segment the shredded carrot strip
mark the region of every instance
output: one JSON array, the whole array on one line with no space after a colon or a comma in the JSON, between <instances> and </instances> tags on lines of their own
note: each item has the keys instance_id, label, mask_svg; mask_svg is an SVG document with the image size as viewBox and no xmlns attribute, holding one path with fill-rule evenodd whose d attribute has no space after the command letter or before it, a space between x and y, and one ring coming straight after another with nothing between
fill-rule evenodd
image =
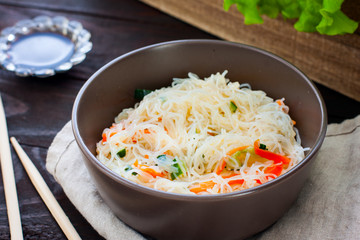
<instances>
[{"instance_id":1,"label":"shredded carrot strip","mask_svg":"<svg viewBox=\"0 0 360 240\"><path fill-rule=\"evenodd\" d=\"M144 158L149 159L149 155L144 155Z\"/></svg>"},{"instance_id":2,"label":"shredded carrot strip","mask_svg":"<svg viewBox=\"0 0 360 240\"><path fill-rule=\"evenodd\" d=\"M148 173L154 177L158 177L156 176L163 177L164 175L164 174L160 172L158 172L155 170L149 167L142 167L141 170Z\"/></svg>"},{"instance_id":3,"label":"shredded carrot strip","mask_svg":"<svg viewBox=\"0 0 360 240\"><path fill-rule=\"evenodd\" d=\"M245 149L250 146L241 146L243 147L239 147L231 150L226 154L229 156L230 156L238 151L240 151Z\"/></svg>"},{"instance_id":4,"label":"shredded carrot strip","mask_svg":"<svg viewBox=\"0 0 360 240\"><path fill-rule=\"evenodd\" d=\"M264 171L265 174L275 174L276 176L280 176L283 169L283 164L278 164L280 165L272 165L266 168ZM264 184L259 180L261 179L255 179L255 181L259 184ZM268 180L273 177L268 176L267 175L266 180Z\"/></svg>"},{"instance_id":5,"label":"shredded carrot strip","mask_svg":"<svg viewBox=\"0 0 360 240\"><path fill-rule=\"evenodd\" d=\"M146 134L150 134L150 131L148 129L144 129L144 133Z\"/></svg>"},{"instance_id":6,"label":"shredded carrot strip","mask_svg":"<svg viewBox=\"0 0 360 240\"><path fill-rule=\"evenodd\" d=\"M272 165L268 167L264 170L264 173L269 174L275 174L276 176L280 176L281 173L283 168L283 164L278 164L280 165ZM238 184L238 185L242 185L244 183L244 179L236 179L234 180L229 180L228 183L230 186ZM223 176L222 174L222 178L226 179L235 176L239 175L240 174L232 173L231 174ZM258 184L262 184L263 183L259 180L261 179L255 179L255 180ZM266 179L268 180L272 177L267 176Z\"/></svg>"},{"instance_id":7,"label":"shredded carrot strip","mask_svg":"<svg viewBox=\"0 0 360 240\"><path fill-rule=\"evenodd\" d=\"M217 168L215 173L218 175L222 172L226 165L226 161L227 157L225 157L221 159L220 163Z\"/></svg>"},{"instance_id":8,"label":"shredded carrot strip","mask_svg":"<svg viewBox=\"0 0 360 240\"><path fill-rule=\"evenodd\" d=\"M102 141L103 143L107 141L107 138L106 133L103 133L102 136Z\"/></svg>"},{"instance_id":9,"label":"shredded carrot strip","mask_svg":"<svg viewBox=\"0 0 360 240\"><path fill-rule=\"evenodd\" d=\"M170 150L168 150L163 153L163 154L171 156L173 156L173 155Z\"/></svg>"},{"instance_id":10,"label":"shredded carrot strip","mask_svg":"<svg viewBox=\"0 0 360 240\"><path fill-rule=\"evenodd\" d=\"M242 179L236 179L232 180L229 180L228 183L229 185L242 184L244 183L244 180ZM227 175L223 176L225 175L221 175L222 178L225 179L230 178L234 176L238 176L239 174L232 172L231 174Z\"/></svg>"},{"instance_id":11,"label":"shredded carrot strip","mask_svg":"<svg viewBox=\"0 0 360 240\"><path fill-rule=\"evenodd\" d=\"M230 156L238 151L240 151L245 149L249 146L244 146L236 148L235 148L229 151L226 155L226 156L221 159L219 164L217 168L216 169L215 173L218 175L222 172L226 165L226 161L229 157Z\"/></svg>"},{"instance_id":12,"label":"shredded carrot strip","mask_svg":"<svg viewBox=\"0 0 360 240\"><path fill-rule=\"evenodd\" d=\"M215 185L216 184L212 181L206 181L208 182L203 182L196 184L193 185L189 187L189 190L197 194L201 192L207 191L209 189L213 188ZM228 183L230 185L240 185L244 183L244 180L242 179L237 179L233 180L229 180ZM224 177L224 178L228 178L232 176L237 175L238 174L234 174L234 175Z\"/></svg>"},{"instance_id":13,"label":"shredded carrot strip","mask_svg":"<svg viewBox=\"0 0 360 240\"><path fill-rule=\"evenodd\" d=\"M232 180L228 181L228 184L231 185L239 184L240 185L244 183L244 179L235 179L237 180Z\"/></svg>"},{"instance_id":14,"label":"shredded carrot strip","mask_svg":"<svg viewBox=\"0 0 360 240\"><path fill-rule=\"evenodd\" d=\"M164 175L162 172L158 172L152 168L144 164L139 164L137 158L135 162L134 161L134 166L139 169L143 171L148 173L154 177L154 178L158 176L161 177L165 176Z\"/></svg>"},{"instance_id":15,"label":"shredded carrot strip","mask_svg":"<svg viewBox=\"0 0 360 240\"><path fill-rule=\"evenodd\" d=\"M189 188L191 192L198 193L203 192L214 187L215 183L212 181L208 181L206 182L201 182L201 183L190 186Z\"/></svg>"},{"instance_id":16,"label":"shredded carrot strip","mask_svg":"<svg viewBox=\"0 0 360 240\"><path fill-rule=\"evenodd\" d=\"M276 174L274 175L279 176L281 173L283 169L282 163L281 165L273 165L269 167L267 167L264 171L264 173L267 173Z\"/></svg>"},{"instance_id":17,"label":"shredded carrot strip","mask_svg":"<svg viewBox=\"0 0 360 240\"><path fill-rule=\"evenodd\" d=\"M233 172L228 175L221 175L222 178L226 179L227 178L231 178L231 177L239 175L240 174L237 174Z\"/></svg>"}]
</instances>

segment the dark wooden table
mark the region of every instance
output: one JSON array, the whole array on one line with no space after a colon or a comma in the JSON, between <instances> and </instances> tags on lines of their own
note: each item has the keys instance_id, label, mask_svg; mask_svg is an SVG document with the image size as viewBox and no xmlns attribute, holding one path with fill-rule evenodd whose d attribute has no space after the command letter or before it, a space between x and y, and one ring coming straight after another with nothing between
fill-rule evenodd
<instances>
[{"instance_id":1,"label":"dark wooden table","mask_svg":"<svg viewBox=\"0 0 360 240\"><path fill-rule=\"evenodd\" d=\"M77 93L86 80L99 68L114 58L127 52L147 45L171 40L197 38L215 39L217 38L171 17L136 0L51 0L47 1L37 0L0 0L0 29L11 26L20 20L41 15L55 16L61 15L73 20L80 21L92 34L93 49L88 55L85 61L68 72L44 79L17 77L12 73L0 69L0 91L5 107L9 132L9 136L15 136L38 168L60 204L83 239L102 239L75 208L64 193L61 187L45 169L45 161L48 148L58 131L70 120L73 102ZM12 150L23 232L25 239L67 239L49 212L31 183L15 152ZM352 118L360 114L360 103L325 87L317 84L326 102L330 123L340 122L346 119ZM0 184L0 239L9 239L10 236L2 181L1 177Z\"/></svg>"}]
</instances>

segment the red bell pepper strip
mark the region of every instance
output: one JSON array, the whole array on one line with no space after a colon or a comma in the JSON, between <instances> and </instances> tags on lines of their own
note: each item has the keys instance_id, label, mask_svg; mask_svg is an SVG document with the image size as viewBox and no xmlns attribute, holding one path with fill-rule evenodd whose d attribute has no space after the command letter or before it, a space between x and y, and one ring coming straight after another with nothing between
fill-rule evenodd
<instances>
[{"instance_id":1,"label":"red bell pepper strip","mask_svg":"<svg viewBox=\"0 0 360 240\"><path fill-rule=\"evenodd\" d=\"M264 171L264 173L269 174L276 174L274 175L279 176L281 173L283 169L282 163L281 165L274 165L267 167Z\"/></svg>"},{"instance_id":2,"label":"red bell pepper strip","mask_svg":"<svg viewBox=\"0 0 360 240\"><path fill-rule=\"evenodd\" d=\"M259 156L267 159L270 160L274 161L274 163L276 163L289 164L291 160L287 157L282 155L271 152L267 150L261 149L259 148L260 144L260 143L259 139L254 142L254 148L255 154L259 155Z\"/></svg>"}]
</instances>

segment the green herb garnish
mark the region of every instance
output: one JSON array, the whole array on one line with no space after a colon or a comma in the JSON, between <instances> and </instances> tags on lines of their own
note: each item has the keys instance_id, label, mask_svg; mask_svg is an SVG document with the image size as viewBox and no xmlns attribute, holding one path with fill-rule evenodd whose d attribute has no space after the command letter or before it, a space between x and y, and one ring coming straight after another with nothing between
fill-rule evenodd
<instances>
[{"instance_id":1,"label":"green herb garnish","mask_svg":"<svg viewBox=\"0 0 360 240\"><path fill-rule=\"evenodd\" d=\"M176 168L177 170L176 172L172 172L170 175L171 175L171 180L173 180L177 178L179 176L183 174L182 170L181 169L179 164L177 163L173 164L172 166Z\"/></svg>"},{"instance_id":2,"label":"green herb garnish","mask_svg":"<svg viewBox=\"0 0 360 240\"><path fill-rule=\"evenodd\" d=\"M125 148L117 152L117 155L121 158L125 157L126 155L126 149Z\"/></svg>"},{"instance_id":3,"label":"green herb garnish","mask_svg":"<svg viewBox=\"0 0 360 240\"><path fill-rule=\"evenodd\" d=\"M171 167L169 172L172 171L170 174L172 180L176 179L177 177L183 174L183 172L180 166L181 162L179 164L179 162L176 158L172 159L169 158L164 154L157 156L157 159L168 167L172 166Z\"/></svg>"},{"instance_id":4,"label":"green herb garnish","mask_svg":"<svg viewBox=\"0 0 360 240\"><path fill-rule=\"evenodd\" d=\"M166 161L167 159L166 155L164 154L157 156L157 160L158 159L161 161Z\"/></svg>"},{"instance_id":5,"label":"green herb garnish","mask_svg":"<svg viewBox=\"0 0 360 240\"><path fill-rule=\"evenodd\" d=\"M238 108L232 100L230 103L230 109L232 113L236 113L235 112L237 109Z\"/></svg>"},{"instance_id":6,"label":"green herb garnish","mask_svg":"<svg viewBox=\"0 0 360 240\"><path fill-rule=\"evenodd\" d=\"M259 149L267 150L267 148L265 144L260 143L259 145Z\"/></svg>"},{"instance_id":7,"label":"green herb garnish","mask_svg":"<svg viewBox=\"0 0 360 240\"><path fill-rule=\"evenodd\" d=\"M140 100L141 100L147 95L152 92L152 90L142 89L135 89L135 91L134 95L135 99Z\"/></svg>"},{"instance_id":8,"label":"green herb garnish","mask_svg":"<svg viewBox=\"0 0 360 240\"><path fill-rule=\"evenodd\" d=\"M135 176L139 174L136 172L132 172L132 176L133 175Z\"/></svg>"}]
</instances>

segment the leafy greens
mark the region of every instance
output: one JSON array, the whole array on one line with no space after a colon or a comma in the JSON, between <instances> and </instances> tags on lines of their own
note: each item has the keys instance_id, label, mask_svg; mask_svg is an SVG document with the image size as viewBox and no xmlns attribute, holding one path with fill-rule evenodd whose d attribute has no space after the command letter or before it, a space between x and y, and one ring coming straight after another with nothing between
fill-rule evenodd
<instances>
[{"instance_id":1,"label":"leafy greens","mask_svg":"<svg viewBox=\"0 0 360 240\"><path fill-rule=\"evenodd\" d=\"M341 10L341 6L344 0L224 0L223 8L227 11L234 3L237 8L244 16L244 23L248 25L253 24L262 24L264 21L261 15L266 15L271 18L275 18L280 14L286 19L298 19L294 26L297 31L306 32L318 32L321 34L334 35L350 33L354 33L358 26L358 23L347 17Z\"/></svg>"}]
</instances>

